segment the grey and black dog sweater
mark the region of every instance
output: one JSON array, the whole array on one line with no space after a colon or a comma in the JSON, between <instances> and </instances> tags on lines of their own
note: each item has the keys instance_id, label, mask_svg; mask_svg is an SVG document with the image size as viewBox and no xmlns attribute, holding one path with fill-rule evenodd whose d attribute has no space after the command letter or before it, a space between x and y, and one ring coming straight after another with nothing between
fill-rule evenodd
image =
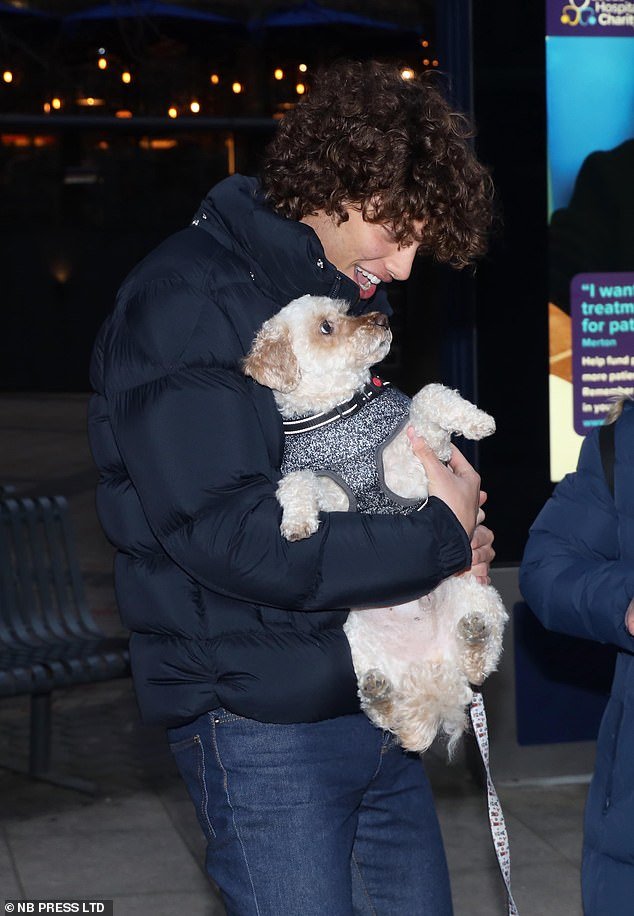
<instances>
[{"instance_id":1,"label":"grey and black dog sweater","mask_svg":"<svg viewBox=\"0 0 634 916\"><path fill-rule=\"evenodd\" d=\"M317 474L332 478L345 490L349 498L349 511L386 514L407 513L420 509L427 501L400 497L386 486L383 471L382 452L407 424L411 401L405 394L377 377L373 377L370 383L349 401L326 413L284 421L285 447L281 471L284 475L299 470L311 470Z\"/></svg>"}]
</instances>

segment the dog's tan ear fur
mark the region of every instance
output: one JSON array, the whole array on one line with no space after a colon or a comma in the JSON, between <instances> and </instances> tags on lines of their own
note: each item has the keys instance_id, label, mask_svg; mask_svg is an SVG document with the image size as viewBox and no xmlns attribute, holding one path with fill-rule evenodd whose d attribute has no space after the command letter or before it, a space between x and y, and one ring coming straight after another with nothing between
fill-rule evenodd
<instances>
[{"instance_id":1,"label":"dog's tan ear fur","mask_svg":"<svg viewBox=\"0 0 634 916\"><path fill-rule=\"evenodd\" d=\"M261 384L274 390L284 393L292 391L299 383L300 375L300 368L292 349L289 330L285 325L276 324L272 327L270 322L266 322L259 331L247 356L243 362L243 372Z\"/></svg>"}]
</instances>

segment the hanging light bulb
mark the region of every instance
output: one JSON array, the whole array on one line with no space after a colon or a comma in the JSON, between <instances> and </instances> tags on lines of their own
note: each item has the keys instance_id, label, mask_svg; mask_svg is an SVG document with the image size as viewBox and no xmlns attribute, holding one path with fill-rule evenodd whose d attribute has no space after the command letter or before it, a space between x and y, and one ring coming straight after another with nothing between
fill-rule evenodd
<instances>
[{"instance_id":1,"label":"hanging light bulb","mask_svg":"<svg viewBox=\"0 0 634 916\"><path fill-rule=\"evenodd\" d=\"M210 82L214 85L218 85L220 81L219 75L216 73L212 73L210 77Z\"/></svg>"},{"instance_id":2,"label":"hanging light bulb","mask_svg":"<svg viewBox=\"0 0 634 916\"><path fill-rule=\"evenodd\" d=\"M277 67L274 71L274 78L279 81L283 79L284 77L284 73L282 69Z\"/></svg>"},{"instance_id":3,"label":"hanging light bulb","mask_svg":"<svg viewBox=\"0 0 634 916\"><path fill-rule=\"evenodd\" d=\"M178 115L178 111L176 107L172 106L168 109L168 116L173 119L177 117Z\"/></svg>"},{"instance_id":4,"label":"hanging light bulb","mask_svg":"<svg viewBox=\"0 0 634 916\"><path fill-rule=\"evenodd\" d=\"M194 100L190 103L190 109L193 114L198 114L200 111L200 105L198 101Z\"/></svg>"},{"instance_id":5,"label":"hanging light bulb","mask_svg":"<svg viewBox=\"0 0 634 916\"><path fill-rule=\"evenodd\" d=\"M51 99L51 107L55 110L60 110L62 106L61 98L55 97Z\"/></svg>"},{"instance_id":6,"label":"hanging light bulb","mask_svg":"<svg viewBox=\"0 0 634 916\"><path fill-rule=\"evenodd\" d=\"M296 87L295 87L297 95L302 95L306 92L306 88L305 84L301 83L297 83Z\"/></svg>"},{"instance_id":7,"label":"hanging light bulb","mask_svg":"<svg viewBox=\"0 0 634 916\"><path fill-rule=\"evenodd\" d=\"M401 71L401 76L403 80L409 80L414 79L415 75L414 71L410 68L403 68Z\"/></svg>"},{"instance_id":8,"label":"hanging light bulb","mask_svg":"<svg viewBox=\"0 0 634 916\"><path fill-rule=\"evenodd\" d=\"M121 75L121 79L124 84L130 84L132 80L132 76L130 72L128 71L123 71Z\"/></svg>"},{"instance_id":9,"label":"hanging light bulb","mask_svg":"<svg viewBox=\"0 0 634 916\"><path fill-rule=\"evenodd\" d=\"M45 102L43 106L43 109L46 114L49 114L51 111L51 105L49 102Z\"/></svg>"},{"instance_id":10,"label":"hanging light bulb","mask_svg":"<svg viewBox=\"0 0 634 916\"><path fill-rule=\"evenodd\" d=\"M3 73L3 79L5 83L11 83L13 80L13 75L12 71L6 69Z\"/></svg>"},{"instance_id":11,"label":"hanging light bulb","mask_svg":"<svg viewBox=\"0 0 634 916\"><path fill-rule=\"evenodd\" d=\"M103 71L107 69L108 65L108 62L106 57L99 57L98 62L98 68Z\"/></svg>"},{"instance_id":12,"label":"hanging light bulb","mask_svg":"<svg viewBox=\"0 0 634 916\"><path fill-rule=\"evenodd\" d=\"M243 87L241 83L237 81L235 81L232 85L232 90L235 94L239 94L243 91Z\"/></svg>"},{"instance_id":13,"label":"hanging light bulb","mask_svg":"<svg viewBox=\"0 0 634 916\"><path fill-rule=\"evenodd\" d=\"M298 67L299 71L303 73L307 72L308 67L307 66L305 63L300 63Z\"/></svg>"}]
</instances>

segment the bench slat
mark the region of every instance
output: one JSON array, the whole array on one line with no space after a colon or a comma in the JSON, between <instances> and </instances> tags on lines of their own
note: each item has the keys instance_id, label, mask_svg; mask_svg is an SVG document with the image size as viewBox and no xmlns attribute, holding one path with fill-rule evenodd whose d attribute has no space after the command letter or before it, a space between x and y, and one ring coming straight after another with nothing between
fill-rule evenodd
<instances>
[{"instance_id":1,"label":"bench slat","mask_svg":"<svg viewBox=\"0 0 634 916\"><path fill-rule=\"evenodd\" d=\"M32 499L0 498L0 696L32 695L30 774L39 778L47 778L50 753L50 693L57 688L129 676L129 653L126 639L106 637L96 623L87 604L66 501L62 496Z\"/></svg>"}]
</instances>

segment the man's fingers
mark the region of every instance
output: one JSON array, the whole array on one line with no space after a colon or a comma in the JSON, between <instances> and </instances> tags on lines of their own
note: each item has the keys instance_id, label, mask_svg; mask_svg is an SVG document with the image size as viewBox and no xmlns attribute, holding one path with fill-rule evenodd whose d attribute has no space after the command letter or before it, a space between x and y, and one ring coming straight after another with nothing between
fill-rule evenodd
<instances>
[{"instance_id":1,"label":"man's fingers","mask_svg":"<svg viewBox=\"0 0 634 916\"><path fill-rule=\"evenodd\" d=\"M480 490L479 497L479 508L476 525L480 525L485 521L486 515L482 507L487 501L488 495L485 490Z\"/></svg>"},{"instance_id":2,"label":"man's fingers","mask_svg":"<svg viewBox=\"0 0 634 916\"><path fill-rule=\"evenodd\" d=\"M486 572L488 575L488 568L494 560L496 555L495 551L492 547L488 546L472 550L472 558L471 569L478 567L477 574L480 574L480 568L486 568Z\"/></svg>"},{"instance_id":3,"label":"man's fingers","mask_svg":"<svg viewBox=\"0 0 634 916\"><path fill-rule=\"evenodd\" d=\"M434 471L438 471L445 468L425 439L416 435L414 428L410 425L407 429L407 434L411 444L414 453L418 459L422 462L429 477Z\"/></svg>"},{"instance_id":4,"label":"man's fingers","mask_svg":"<svg viewBox=\"0 0 634 916\"><path fill-rule=\"evenodd\" d=\"M478 525L475 530L471 540L472 556L472 572L476 575L488 575L488 568L495 558L495 551L493 547L494 534L490 529L483 525Z\"/></svg>"},{"instance_id":5,"label":"man's fingers","mask_svg":"<svg viewBox=\"0 0 634 916\"><path fill-rule=\"evenodd\" d=\"M456 475L463 476L473 476L479 478L479 476L467 459L454 444L451 445L452 451L451 456L448 462L448 465Z\"/></svg>"},{"instance_id":6,"label":"man's fingers","mask_svg":"<svg viewBox=\"0 0 634 916\"><path fill-rule=\"evenodd\" d=\"M460 451L453 446L450 459L447 465L440 461L426 442L416 435L412 427L408 427L407 432L413 452L422 463L427 474L429 495L439 498L451 509L471 539L479 517L481 497L480 484L480 477Z\"/></svg>"},{"instance_id":7,"label":"man's fingers","mask_svg":"<svg viewBox=\"0 0 634 916\"><path fill-rule=\"evenodd\" d=\"M475 549L486 546L491 546L494 539L494 534L490 529L483 525L478 525L474 531L471 541L472 548Z\"/></svg>"},{"instance_id":8,"label":"man's fingers","mask_svg":"<svg viewBox=\"0 0 634 916\"><path fill-rule=\"evenodd\" d=\"M475 566L485 565L489 566L495 558L496 554L495 550L490 542L485 544L474 547L472 541L472 567Z\"/></svg>"}]
</instances>

